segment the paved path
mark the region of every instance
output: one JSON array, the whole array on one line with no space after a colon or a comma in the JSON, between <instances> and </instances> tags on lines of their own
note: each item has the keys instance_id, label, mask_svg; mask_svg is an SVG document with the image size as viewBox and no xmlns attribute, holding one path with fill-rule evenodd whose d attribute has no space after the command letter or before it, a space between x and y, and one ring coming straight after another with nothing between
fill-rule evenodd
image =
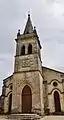
<instances>
[{"instance_id":1,"label":"paved path","mask_svg":"<svg viewBox=\"0 0 64 120\"><path fill-rule=\"evenodd\" d=\"M39 119L42 120L64 120L64 116L44 116L46 117ZM6 119L6 116L0 116L0 120L9 120L11 119Z\"/></svg>"},{"instance_id":2,"label":"paved path","mask_svg":"<svg viewBox=\"0 0 64 120\"><path fill-rule=\"evenodd\" d=\"M64 116L45 116L45 117L40 120L64 120Z\"/></svg>"},{"instance_id":3,"label":"paved path","mask_svg":"<svg viewBox=\"0 0 64 120\"><path fill-rule=\"evenodd\" d=\"M7 116L0 116L0 120L7 120L6 117Z\"/></svg>"}]
</instances>

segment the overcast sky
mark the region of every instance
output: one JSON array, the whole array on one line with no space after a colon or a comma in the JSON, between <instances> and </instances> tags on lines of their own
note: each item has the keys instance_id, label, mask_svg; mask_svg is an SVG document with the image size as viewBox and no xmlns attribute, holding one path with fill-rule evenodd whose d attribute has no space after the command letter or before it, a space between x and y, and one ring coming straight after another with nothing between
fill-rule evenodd
<instances>
[{"instance_id":1,"label":"overcast sky","mask_svg":"<svg viewBox=\"0 0 64 120\"><path fill-rule=\"evenodd\" d=\"M36 26L37 31L40 38L40 41L43 48L42 51L42 64L45 66L56 69L63 71L64 71L64 0L0 0L0 90L1 92L2 80L12 74L14 70L14 62L15 48L15 44L14 40L16 37L17 31L20 27L21 33L22 33L24 29L26 23L28 11L30 11L32 23L33 23L33 26Z\"/></svg>"}]
</instances>

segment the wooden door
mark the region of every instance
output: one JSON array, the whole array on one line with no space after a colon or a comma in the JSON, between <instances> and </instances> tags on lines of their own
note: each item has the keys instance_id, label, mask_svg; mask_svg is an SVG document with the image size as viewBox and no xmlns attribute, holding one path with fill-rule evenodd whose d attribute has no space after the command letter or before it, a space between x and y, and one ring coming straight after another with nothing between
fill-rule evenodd
<instances>
[{"instance_id":1,"label":"wooden door","mask_svg":"<svg viewBox=\"0 0 64 120\"><path fill-rule=\"evenodd\" d=\"M54 93L54 100L55 108L55 112L61 112L60 99L59 94L56 90Z\"/></svg>"},{"instance_id":2,"label":"wooden door","mask_svg":"<svg viewBox=\"0 0 64 120\"><path fill-rule=\"evenodd\" d=\"M32 108L32 95L30 87L27 85L23 88L22 95L22 112L25 113L30 113Z\"/></svg>"}]
</instances>

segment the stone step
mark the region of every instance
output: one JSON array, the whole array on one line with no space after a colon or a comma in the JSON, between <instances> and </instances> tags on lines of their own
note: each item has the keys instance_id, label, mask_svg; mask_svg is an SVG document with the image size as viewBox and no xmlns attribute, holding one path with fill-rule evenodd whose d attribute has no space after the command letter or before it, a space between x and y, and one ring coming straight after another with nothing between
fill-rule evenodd
<instances>
[{"instance_id":1,"label":"stone step","mask_svg":"<svg viewBox=\"0 0 64 120\"><path fill-rule=\"evenodd\" d=\"M0 116L1 119L0 120L38 120L42 117L36 114L11 114L9 115L4 115Z\"/></svg>"}]
</instances>

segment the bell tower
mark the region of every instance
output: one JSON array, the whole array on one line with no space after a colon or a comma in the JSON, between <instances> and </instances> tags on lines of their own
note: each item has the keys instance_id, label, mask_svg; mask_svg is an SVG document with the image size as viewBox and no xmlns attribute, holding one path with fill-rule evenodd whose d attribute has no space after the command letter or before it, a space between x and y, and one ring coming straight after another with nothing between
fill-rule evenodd
<instances>
[{"instance_id":1,"label":"bell tower","mask_svg":"<svg viewBox=\"0 0 64 120\"><path fill-rule=\"evenodd\" d=\"M28 14L28 18L23 34L20 33L20 30L18 30L17 37L18 38L14 40L16 40L16 50L15 63L14 72L19 72L24 71L35 70L39 69L41 73L41 58L40 51L41 47L38 35L37 34L36 28L34 26L34 30L32 24L30 17L30 14ZM38 63L39 61L39 65Z\"/></svg>"},{"instance_id":2,"label":"bell tower","mask_svg":"<svg viewBox=\"0 0 64 120\"><path fill-rule=\"evenodd\" d=\"M16 42L16 49L15 62L14 67L13 84L13 93L12 100L13 98L12 107L13 111L15 110L17 112L25 112L26 110L26 113L31 112L35 112L41 114L43 114L43 108L44 110L43 101L43 82L42 71L41 56L40 52L41 48L41 46L38 35L37 34L36 28L35 27L33 28L30 16L30 14L28 14L28 18L27 21L23 34L20 33L20 30L18 30L17 37L15 40ZM22 101L24 100L24 96L22 95L27 93L28 88L29 88L31 92L30 91L31 95L31 101L29 100L31 104L30 106L28 105L30 107L27 107L26 104L29 104ZM25 89L24 88L26 89L26 93L25 93L21 92ZM27 99L29 99L29 98L27 95ZM26 86L28 86L28 87L24 87ZM28 102L27 101L27 100L24 101ZM26 96L25 98L26 99ZM29 111L28 109L29 108Z\"/></svg>"}]
</instances>

